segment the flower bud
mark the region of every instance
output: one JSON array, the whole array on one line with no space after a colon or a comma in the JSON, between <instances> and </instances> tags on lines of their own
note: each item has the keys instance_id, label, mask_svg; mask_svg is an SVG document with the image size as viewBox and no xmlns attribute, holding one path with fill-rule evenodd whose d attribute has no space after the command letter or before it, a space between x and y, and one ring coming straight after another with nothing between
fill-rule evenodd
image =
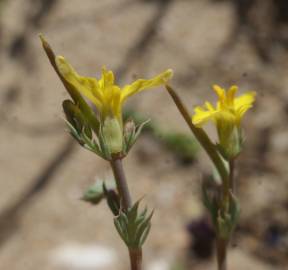
<instances>
[{"instance_id":1,"label":"flower bud","mask_svg":"<svg viewBox=\"0 0 288 270\"><path fill-rule=\"evenodd\" d=\"M124 125L124 132L125 136L130 137L131 134L135 133L136 126L135 125L134 121L131 119L130 119L126 121Z\"/></svg>"}]
</instances>

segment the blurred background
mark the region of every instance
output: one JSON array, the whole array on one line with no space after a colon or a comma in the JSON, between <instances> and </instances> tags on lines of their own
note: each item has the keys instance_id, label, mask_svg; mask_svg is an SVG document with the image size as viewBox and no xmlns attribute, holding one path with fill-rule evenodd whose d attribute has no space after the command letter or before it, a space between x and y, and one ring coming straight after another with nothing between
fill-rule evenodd
<instances>
[{"instance_id":1,"label":"blurred background","mask_svg":"<svg viewBox=\"0 0 288 270\"><path fill-rule=\"evenodd\" d=\"M63 54L81 75L98 76L103 64L115 71L119 83L123 85L139 77L148 78L168 68L174 69L175 74L172 83L190 110L207 100L216 100L210 85L216 83L224 87L237 83L242 91L257 90L257 103L244 119L246 145L237 165L238 192L242 208L241 218L234 235L229 253L229 269L242 270L287 269L288 257L288 53L288 2L283 0L71 0L0 0L0 166L1 171L0 190L0 268L10 270L97 270L128 269L128 258L125 247L118 237L105 201L95 207L80 200L84 190L99 179L109 180L113 176L107 163L79 146L70 137L64 124L61 104L68 96L47 59L38 39L38 33L43 33L57 54ZM144 248L144 263L147 270L215 269L214 234L201 201L201 182L211 175L211 163L192 138L189 130L166 92L163 88L144 92L130 99L126 108L139 119L154 119L150 124L124 162L133 198L137 199L145 195L143 202L155 210L152 229ZM214 136L214 129L208 126L208 132Z\"/></svg>"}]
</instances>

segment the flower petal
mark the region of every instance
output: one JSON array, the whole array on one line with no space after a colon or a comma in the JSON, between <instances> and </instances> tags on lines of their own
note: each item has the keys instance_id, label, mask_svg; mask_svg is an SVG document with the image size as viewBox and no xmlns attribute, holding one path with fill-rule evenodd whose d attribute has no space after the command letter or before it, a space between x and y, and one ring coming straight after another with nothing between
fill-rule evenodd
<instances>
[{"instance_id":1,"label":"flower petal","mask_svg":"<svg viewBox=\"0 0 288 270\"><path fill-rule=\"evenodd\" d=\"M218 85L213 85L212 87L215 92L217 95L219 99L220 100L224 100L226 96L225 89L221 87Z\"/></svg>"},{"instance_id":2,"label":"flower petal","mask_svg":"<svg viewBox=\"0 0 288 270\"><path fill-rule=\"evenodd\" d=\"M227 92L226 97L226 101L227 105L232 107L233 105L234 107L234 101L235 95L238 90L238 87L236 85L232 85L234 86L231 86Z\"/></svg>"},{"instance_id":3,"label":"flower petal","mask_svg":"<svg viewBox=\"0 0 288 270\"><path fill-rule=\"evenodd\" d=\"M251 91L244 94L239 97L235 98L234 102L234 106L235 110L238 120L242 120L241 119L247 110L253 106L253 104L255 101L256 92Z\"/></svg>"},{"instance_id":4,"label":"flower petal","mask_svg":"<svg viewBox=\"0 0 288 270\"><path fill-rule=\"evenodd\" d=\"M150 88L159 86L164 84L172 77L173 73L174 72L170 69L169 69L164 72L153 78L148 80L142 79L140 79L136 81L130 85L127 85L123 88L121 97L121 101L124 102L128 97L137 93L143 90Z\"/></svg>"},{"instance_id":5,"label":"flower petal","mask_svg":"<svg viewBox=\"0 0 288 270\"><path fill-rule=\"evenodd\" d=\"M210 111L212 112L216 110L215 109L211 103L206 101L205 104L206 108Z\"/></svg>"},{"instance_id":6,"label":"flower petal","mask_svg":"<svg viewBox=\"0 0 288 270\"><path fill-rule=\"evenodd\" d=\"M121 91L119 87L117 86L115 86L113 92L113 98L111 106L112 108L113 113L117 118L119 121L119 123L122 123L122 112L121 95Z\"/></svg>"},{"instance_id":7,"label":"flower petal","mask_svg":"<svg viewBox=\"0 0 288 270\"><path fill-rule=\"evenodd\" d=\"M192 123L198 127L200 127L204 124L210 120L214 121L215 120L215 116L218 112L216 109L212 110L212 108L209 108L209 110L205 110L205 109L199 106L197 106L194 110L195 113L194 114L192 117ZM212 106L211 103L210 105ZM207 107L207 104L206 105Z\"/></svg>"},{"instance_id":8,"label":"flower petal","mask_svg":"<svg viewBox=\"0 0 288 270\"><path fill-rule=\"evenodd\" d=\"M114 85L114 75L112 71L111 70L107 70L105 66L103 67L102 68L102 76L100 80L99 79L99 84L100 88L104 89L108 87L110 87Z\"/></svg>"},{"instance_id":9,"label":"flower petal","mask_svg":"<svg viewBox=\"0 0 288 270\"><path fill-rule=\"evenodd\" d=\"M66 60L63 56L57 56L55 60L58 70L65 80L69 83L76 88L77 92L78 91L89 99L96 105L98 109L101 109L101 96L99 92L97 91L98 87L98 83L96 79L95 78L85 77L80 76L74 69Z\"/></svg>"}]
</instances>

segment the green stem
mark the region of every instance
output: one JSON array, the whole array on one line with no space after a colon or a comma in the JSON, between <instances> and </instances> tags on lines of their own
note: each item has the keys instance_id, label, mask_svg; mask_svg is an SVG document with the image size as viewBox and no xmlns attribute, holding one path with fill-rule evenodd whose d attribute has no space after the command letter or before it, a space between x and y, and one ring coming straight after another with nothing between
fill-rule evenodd
<instances>
[{"instance_id":1,"label":"green stem","mask_svg":"<svg viewBox=\"0 0 288 270\"><path fill-rule=\"evenodd\" d=\"M223 197L222 202L223 212L227 211L228 208L230 204L230 194L231 192L234 193L235 189L234 169L234 159L231 159L229 162L229 176L228 181L223 183L222 191Z\"/></svg>"},{"instance_id":2,"label":"green stem","mask_svg":"<svg viewBox=\"0 0 288 270\"><path fill-rule=\"evenodd\" d=\"M229 160L229 180L227 184L222 186L223 190L222 189L223 194L222 209L223 213L227 213L229 206L231 202L230 200L231 196L230 197L230 192L234 192L235 188L234 169L234 159L230 159L232 160ZM225 238L225 239L218 236L216 241L217 243L217 256L218 270L226 270L227 268L227 252L228 244L230 240L230 235Z\"/></svg>"},{"instance_id":3,"label":"green stem","mask_svg":"<svg viewBox=\"0 0 288 270\"><path fill-rule=\"evenodd\" d=\"M216 149L214 144L211 141L208 136L202 128L199 128L195 126L192 122L191 116L187 109L173 88L172 88L168 85L166 85L166 90L167 88L168 92L172 98L181 114L191 130L196 138L204 149L208 155L215 166L220 175L223 182L223 185L229 185L229 178L228 173L223 162Z\"/></svg>"},{"instance_id":4,"label":"green stem","mask_svg":"<svg viewBox=\"0 0 288 270\"><path fill-rule=\"evenodd\" d=\"M127 211L132 205L132 201L129 190L123 166L121 158L115 157L110 162L116 182L117 188L120 196L121 202L123 205L124 211ZM131 270L141 270L142 268L142 249L140 248L135 249L128 247L129 253L130 258Z\"/></svg>"}]
</instances>

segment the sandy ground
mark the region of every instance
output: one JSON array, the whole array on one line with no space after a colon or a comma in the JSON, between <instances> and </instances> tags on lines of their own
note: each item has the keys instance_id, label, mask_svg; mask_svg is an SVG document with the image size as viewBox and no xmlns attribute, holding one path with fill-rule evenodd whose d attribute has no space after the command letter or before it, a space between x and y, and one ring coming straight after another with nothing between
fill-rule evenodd
<instances>
[{"instance_id":1,"label":"sandy ground","mask_svg":"<svg viewBox=\"0 0 288 270\"><path fill-rule=\"evenodd\" d=\"M111 178L111 171L104 161L79 147L68 135L62 117L61 102L68 96L48 62L40 44L37 34L42 31L57 53L65 55L80 73L92 76L98 75L102 65L115 70L122 84L130 82L134 77L149 77L171 67L175 73L172 83L191 109L205 100L214 98L210 87L214 82L227 87L234 82L243 90L257 90L257 106L246 117L246 148L239 162L239 190L242 206L242 216L229 259L230 269L240 270L259 269L285 269L288 245L271 247L264 244L265 233L270 224L278 224L287 229L287 187L288 117L287 102L288 98L287 81L287 55L277 50L273 64L266 65L258 59L245 36L233 48L222 50L229 37L233 20L233 8L226 2L213 3L207 0L177 0L160 3L156 1L116 0L60 0L35 24L30 21L38 10L33 1L15 0L6 2L1 11L0 78L0 150L1 179L0 184L1 235L0 268L4 270L40 270L91 269L69 266L58 262L55 253L67 245L93 245L104 246L115 252L115 263L109 269L127 269L128 261L125 248L118 238L105 202L94 208L79 200L83 190L97 179ZM153 220L153 228L144 248L146 269L170 269L159 262L178 263L192 266L196 269L215 269L213 259L202 262L195 257L186 257L189 240L188 234L185 229L187 223L202 216L203 210L199 194L201 174L210 171L210 164L204 154L200 152L198 161L191 166L182 167L172 154L148 136L143 135L125 162L130 187L135 199L145 195L145 203L156 210ZM162 129L189 132L171 100L163 89L144 92L132 98L127 106L139 110L145 117L155 119ZM46 185L23 202L21 198L38 179L46 180ZM14 41L22 37L25 45Z\"/></svg>"}]
</instances>

